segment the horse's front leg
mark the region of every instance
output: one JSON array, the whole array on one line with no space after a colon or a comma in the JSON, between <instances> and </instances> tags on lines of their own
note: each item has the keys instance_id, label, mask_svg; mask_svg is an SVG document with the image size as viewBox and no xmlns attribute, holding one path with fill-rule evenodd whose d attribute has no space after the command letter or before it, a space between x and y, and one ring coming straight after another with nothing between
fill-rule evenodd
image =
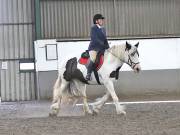
<instances>
[{"instance_id":1,"label":"horse's front leg","mask_svg":"<svg viewBox=\"0 0 180 135\"><path fill-rule=\"evenodd\" d=\"M106 94L97 101L93 103L92 104L93 112L94 114L98 114L100 110L105 103L108 99L110 95L108 91L107 90Z\"/></svg>"},{"instance_id":2,"label":"horse's front leg","mask_svg":"<svg viewBox=\"0 0 180 135\"><path fill-rule=\"evenodd\" d=\"M110 80L105 83L104 84L107 89L109 92L112 98L116 108L117 114L122 114L126 115L126 113L124 108L121 104L120 106L119 100L115 92L113 82Z\"/></svg>"}]
</instances>

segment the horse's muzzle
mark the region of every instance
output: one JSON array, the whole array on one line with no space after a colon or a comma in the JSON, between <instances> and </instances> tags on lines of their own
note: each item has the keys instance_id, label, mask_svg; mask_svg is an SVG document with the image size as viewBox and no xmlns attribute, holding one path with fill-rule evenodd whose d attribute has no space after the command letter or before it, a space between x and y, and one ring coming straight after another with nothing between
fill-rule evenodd
<instances>
[{"instance_id":1,"label":"horse's muzzle","mask_svg":"<svg viewBox=\"0 0 180 135\"><path fill-rule=\"evenodd\" d=\"M140 64L136 64L133 69L134 69L135 73L139 73L141 71L141 67Z\"/></svg>"}]
</instances>

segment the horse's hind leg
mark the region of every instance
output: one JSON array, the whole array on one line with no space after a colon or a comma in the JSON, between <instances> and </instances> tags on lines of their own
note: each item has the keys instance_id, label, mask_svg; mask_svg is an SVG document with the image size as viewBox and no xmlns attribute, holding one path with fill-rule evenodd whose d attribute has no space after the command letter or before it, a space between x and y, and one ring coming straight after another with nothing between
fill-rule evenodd
<instances>
[{"instance_id":1,"label":"horse's hind leg","mask_svg":"<svg viewBox=\"0 0 180 135\"><path fill-rule=\"evenodd\" d=\"M91 111L87 102L87 98L85 94L83 98L83 102L84 106L83 104L84 111L85 113L92 114L92 111Z\"/></svg>"},{"instance_id":2,"label":"horse's hind leg","mask_svg":"<svg viewBox=\"0 0 180 135\"><path fill-rule=\"evenodd\" d=\"M60 97L56 100L57 101L53 103L50 108L51 108L51 113L50 111L49 116L57 116L57 115L59 112L61 100L61 97Z\"/></svg>"},{"instance_id":3,"label":"horse's hind leg","mask_svg":"<svg viewBox=\"0 0 180 135\"><path fill-rule=\"evenodd\" d=\"M110 95L108 91L107 90L106 94L97 101L93 103L92 104L93 112L94 114L98 114L99 112L99 111L108 99Z\"/></svg>"},{"instance_id":4,"label":"horse's hind leg","mask_svg":"<svg viewBox=\"0 0 180 135\"><path fill-rule=\"evenodd\" d=\"M85 113L92 114L92 111L91 111L87 102L86 88L86 85L82 83L79 81L74 81L77 88L81 93L83 97L83 108Z\"/></svg>"},{"instance_id":5,"label":"horse's hind leg","mask_svg":"<svg viewBox=\"0 0 180 135\"><path fill-rule=\"evenodd\" d=\"M83 95L83 103L84 105L83 106L85 114L87 111L88 114L92 114L92 112L89 107L87 100L86 89L86 84L83 89L84 89L82 93Z\"/></svg>"},{"instance_id":6,"label":"horse's hind leg","mask_svg":"<svg viewBox=\"0 0 180 135\"><path fill-rule=\"evenodd\" d=\"M69 83L65 80L60 78L60 76L59 76L55 84L53 91L53 100L52 104L50 108L51 108L51 112L48 114L51 116L57 116L58 112L59 112L60 106L62 95L62 93L66 88L68 84Z\"/></svg>"},{"instance_id":7,"label":"horse's hind leg","mask_svg":"<svg viewBox=\"0 0 180 135\"><path fill-rule=\"evenodd\" d=\"M111 96L116 107L117 114L122 114L126 115L126 113L123 106L119 104L119 100L115 92L113 82L112 81L108 81L105 83L104 84L111 95Z\"/></svg>"}]
</instances>

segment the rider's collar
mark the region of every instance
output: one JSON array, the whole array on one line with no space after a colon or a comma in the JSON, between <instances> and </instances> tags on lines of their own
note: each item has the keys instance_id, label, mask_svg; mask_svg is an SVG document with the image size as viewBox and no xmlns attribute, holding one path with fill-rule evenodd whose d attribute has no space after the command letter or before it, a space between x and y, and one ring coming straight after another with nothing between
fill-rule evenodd
<instances>
[{"instance_id":1,"label":"rider's collar","mask_svg":"<svg viewBox=\"0 0 180 135\"><path fill-rule=\"evenodd\" d=\"M103 27L98 24L95 25L100 29Z\"/></svg>"}]
</instances>

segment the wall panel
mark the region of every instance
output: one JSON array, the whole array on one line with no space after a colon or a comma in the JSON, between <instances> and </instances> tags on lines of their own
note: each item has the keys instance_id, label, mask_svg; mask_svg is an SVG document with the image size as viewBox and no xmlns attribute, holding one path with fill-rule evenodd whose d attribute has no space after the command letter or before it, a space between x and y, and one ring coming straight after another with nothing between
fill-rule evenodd
<instances>
[{"instance_id":1,"label":"wall panel","mask_svg":"<svg viewBox=\"0 0 180 135\"><path fill-rule=\"evenodd\" d=\"M180 11L180 0L41 0L41 18L42 32L43 38L69 38L67 39L76 38L89 38L89 34L92 23L92 18L95 13L102 13L106 18L105 25L107 29L107 33L109 37L116 38L116 37L120 38L127 37L125 38L136 37L149 37L176 36L180 36L180 17L179 19Z\"/></svg>"},{"instance_id":2,"label":"wall panel","mask_svg":"<svg viewBox=\"0 0 180 135\"><path fill-rule=\"evenodd\" d=\"M1 69L0 80L1 78L1 97L2 101L13 101L30 100L35 99L35 94L34 90L35 86L34 81L34 74L33 72L25 73L20 73L19 70L19 61L8 61L7 64L8 69L4 70ZM3 61L0 61L0 65L1 63Z\"/></svg>"},{"instance_id":3,"label":"wall panel","mask_svg":"<svg viewBox=\"0 0 180 135\"><path fill-rule=\"evenodd\" d=\"M34 0L0 0L0 79L1 77L0 84L0 96L3 102L4 101L11 101L30 100L35 99L35 95L34 72L28 73L20 73L19 70L19 60L24 59L34 59L33 45L34 35ZM2 62L7 62L7 69L1 69L1 66Z\"/></svg>"}]
</instances>

